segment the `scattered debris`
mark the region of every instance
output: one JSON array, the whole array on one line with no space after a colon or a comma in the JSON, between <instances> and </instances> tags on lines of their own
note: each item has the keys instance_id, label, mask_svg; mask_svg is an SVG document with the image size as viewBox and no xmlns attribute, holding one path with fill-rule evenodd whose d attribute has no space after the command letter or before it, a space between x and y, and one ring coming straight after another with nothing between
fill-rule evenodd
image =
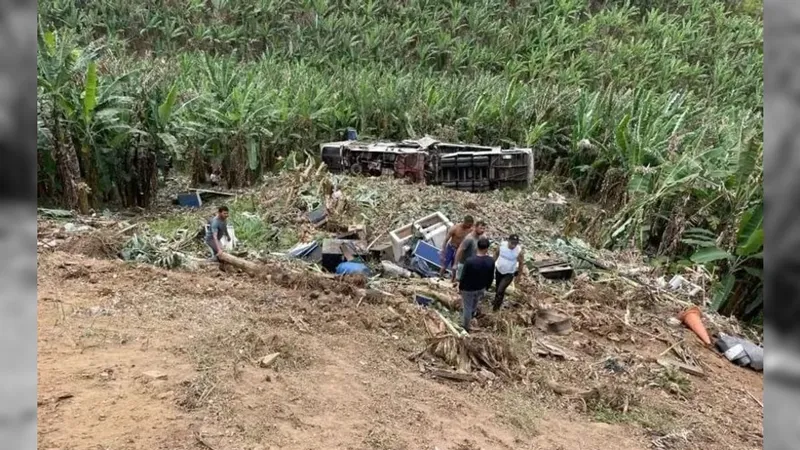
<instances>
[{"instance_id":1,"label":"scattered debris","mask_svg":"<svg viewBox=\"0 0 800 450\"><path fill-rule=\"evenodd\" d=\"M365 257L368 253L366 249L367 245L365 242L339 239L324 239L322 245L322 251L321 264L323 268L330 272L335 273L339 265L344 261L351 260L355 257Z\"/></svg>"},{"instance_id":2,"label":"scattered debris","mask_svg":"<svg viewBox=\"0 0 800 450\"><path fill-rule=\"evenodd\" d=\"M88 232L94 230L94 228L88 225L82 224L84 225L79 225L72 223L66 223L64 226L64 231L68 233L83 233Z\"/></svg>"},{"instance_id":3,"label":"scattered debris","mask_svg":"<svg viewBox=\"0 0 800 450\"><path fill-rule=\"evenodd\" d=\"M455 367L460 371L467 373L483 368L496 374L501 373L511 377L511 367L517 360L506 341L488 336L461 336L445 335L430 338L426 351L432 356L439 358L449 366Z\"/></svg>"},{"instance_id":4,"label":"scattered debris","mask_svg":"<svg viewBox=\"0 0 800 450\"><path fill-rule=\"evenodd\" d=\"M312 225L318 228L324 225L328 222L328 215L326 207L323 205L311 211L307 214L307 218Z\"/></svg>"},{"instance_id":5,"label":"scattered debris","mask_svg":"<svg viewBox=\"0 0 800 450\"><path fill-rule=\"evenodd\" d=\"M158 371L146 371L148 372L143 372L143 376L144 376L149 379L154 380L166 380L168 377L168 375L162 372Z\"/></svg>"},{"instance_id":6,"label":"scattered debris","mask_svg":"<svg viewBox=\"0 0 800 450\"><path fill-rule=\"evenodd\" d=\"M399 262L411 249L410 244L415 238L431 247L436 248L431 255L429 250L426 254L426 261L437 265L439 261L438 252L443 246L447 235L447 231L454 225L443 213L437 211L433 213L393 230L388 233L395 262Z\"/></svg>"},{"instance_id":7,"label":"scattered debris","mask_svg":"<svg viewBox=\"0 0 800 450\"><path fill-rule=\"evenodd\" d=\"M439 255L441 247L436 247L423 241L418 241L413 251L413 255L429 265L439 269L441 268L441 263L439 259Z\"/></svg>"},{"instance_id":8,"label":"scattered debris","mask_svg":"<svg viewBox=\"0 0 800 450\"><path fill-rule=\"evenodd\" d=\"M692 282L688 280L681 275L676 275L666 284L672 291L681 291L690 297L693 297L702 292L703 288ZM656 281L660 284L663 283L663 277Z\"/></svg>"},{"instance_id":9,"label":"scattered debris","mask_svg":"<svg viewBox=\"0 0 800 450\"><path fill-rule=\"evenodd\" d=\"M497 375L496 375L492 372L482 368L477 372L477 376L482 379L489 382L493 381L497 379Z\"/></svg>"},{"instance_id":10,"label":"scattered debris","mask_svg":"<svg viewBox=\"0 0 800 450\"><path fill-rule=\"evenodd\" d=\"M318 242L314 241L307 243L300 243L296 245L286 252L287 254L292 257L301 259L310 258L316 253L321 257L321 252L317 252L321 247Z\"/></svg>"},{"instance_id":11,"label":"scattered debris","mask_svg":"<svg viewBox=\"0 0 800 450\"><path fill-rule=\"evenodd\" d=\"M626 371L625 367L614 357L608 357L603 362L603 367L607 370L613 373L625 373Z\"/></svg>"},{"instance_id":12,"label":"scattered debris","mask_svg":"<svg viewBox=\"0 0 800 450\"><path fill-rule=\"evenodd\" d=\"M663 367L668 368L673 367L678 369L688 374L700 377L704 377L705 375L704 371L699 367L687 364L665 357L657 358L657 363Z\"/></svg>"},{"instance_id":13,"label":"scattered debris","mask_svg":"<svg viewBox=\"0 0 800 450\"><path fill-rule=\"evenodd\" d=\"M560 335L564 335L569 334L572 330L571 320L569 316L556 312L550 309L539 308L536 312L533 319L533 324L538 328L549 333Z\"/></svg>"},{"instance_id":14,"label":"scattered debris","mask_svg":"<svg viewBox=\"0 0 800 450\"><path fill-rule=\"evenodd\" d=\"M658 449L665 450L680 448L684 445L690 444L689 437L692 433L688 430L680 430L682 431L667 434L654 439L652 441L653 446Z\"/></svg>"},{"instance_id":15,"label":"scattered debris","mask_svg":"<svg viewBox=\"0 0 800 450\"><path fill-rule=\"evenodd\" d=\"M383 275L389 278L412 278L412 272L389 261L381 261L381 266L383 271Z\"/></svg>"},{"instance_id":16,"label":"scattered debris","mask_svg":"<svg viewBox=\"0 0 800 450\"><path fill-rule=\"evenodd\" d=\"M565 350L546 341L541 339L534 339L534 352L540 356L550 356L559 359L571 361L575 361L578 359L573 356L569 355Z\"/></svg>"},{"instance_id":17,"label":"scattered debris","mask_svg":"<svg viewBox=\"0 0 800 450\"><path fill-rule=\"evenodd\" d=\"M197 208L201 207L203 203L200 194L197 192L190 192L188 193L182 193L177 195L176 201L178 205L182 207Z\"/></svg>"},{"instance_id":18,"label":"scattered debris","mask_svg":"<svg viewBox=\"0 0 800 450\"><path fill-rule=\"evenodd\" d=\"M308 324L300 317L296 317L290 314L290 318L300 331L306 333L310 332L310 328Z\"/></svg>"},{"instance_id":19,"label":"scattered debris","mask_svg":"<svg viewBox=\"0 0 800 450\"><path fill-rule=\"evenodd\" d=\"M190 191L197 192L201 197L211 198L221 196L228 197L232 197L236 196L236 193L205 189L195 188L191 188Z\"/></svg>"},{"instance_id":20,"label":"scattered debris","mask_svg":"<svg viewBox=\"0 0 800 450\"><path fill-rule=\"evenodd\" d=\"M350 261L346 261L341 263L336 267L335 272L338 275L362 275L366 277L370 277L370 271L369 267L365 264L358 262Z\"/></svg>"},{"instance_id":21,"label":"scattered debris","mask_svg":"<svg viewBox=\"0 0 800 450\"><path fill-rule=\"evenodd\" d=\"M74 394L70 393L59 394L55 399L55 402L60 402L64 400L70 399L74 397Z\"/></svg>"},{"instance_id":22,"label":"scattered debris","mask_svg":"<svg viewBox=\"0 0 800 450\"><path fill-rule=\"evenodd\" d=\"M142 234L135 234L124 246L119 255L123 260L147 263L164 268L173 269L188 265L189 259L187 255L181 249L185 248L192 240L193 236L185 236L181 239L177 240L169 240L158 235L153 236Z\"/></svg>"},{"instance_id":23,"label":"scattered debris","mask_svg":"<svg viewBox=\"0 0 800 450\"><path fill-rule=\"evenodd\" d=\"M422 203L403 191L409 205L396 212L375 214L350 209L354 203L366 205L383 192L369 187L357 192L340 179L333 178L332 194L321 195L307 187L294 187L282 210L260 216L257 220L276 217L277 226L293 226L289 241L280 241L281 249L301 241L283 255L313 263L307 265L290 259L265 257L255 252L221 256L219 260L283 287L303 290L301 295L345 327L354 325L339 309L351 309L355 305L367 328L376 327L395 340L402 334L389 328L414 322L418 313L429 335L424 346L414 357L420 372L447 380L488 383L499 379L527 385L537 379L547 379L547 370L562 370L565 378L561 381L579 386L574 388L547 381L547 385L556 394L584 399L607 398L607 385L587 389L573 374L601 377L646 389L639 379L642 367L664 373L652 364L636 363L646 359L640 355L606 357L623 354L641 338L628 330L665 342L670 346L655 361L683 380L690 379L678 372L705 377L699 357L693 358L676 340L678 332L664 328L688 322L691 311L665 320L665 312L679 303L673 299L685 293L665 285L665 292L628 280L628 275L643 278L646 272L629 267L600 250L592 250L576 239L540 242L529 232L530 262L544 279L576 279L571 283L550 283L531 277L517 288L510 308L477 319L481 329L468 334L458 325L461 306L457 291L451 282L437 279L440 249L450 221L442 212L427 213L439 206ZM193 237L189 230L170 239L144 234L133 235L120 254L126 260L141 261L166 267L178 267L191 261L188 256ZM320 316L305 308L283 317L305 334L318 329ZM748 365L754 359L740 341L721 349L722 334L716 346L737 364ZM263 350L254 351L252 361L265 368L273 366L280 352L257 359ZM466 197L458 197L458 205L444 210L450 215L463 213ZM491 206L473 204L477 217L491 217ZM492 233L506 233L510 220L492 225ZM359 275L368 273L370 268L380 269L380 276L370 279ZM628 400L625 396L613 409L627 412ZM136 227L117 222L115 230L129 231ZM577 337L571 348L562 337L573 333ZM513 217L513 226L525 226L524 216ZM380 321L368 316L380 305ZM674 286L684 287L689 283L673 277ZM403 223L408 224L394 230L395 240L387 230ZM265 200L279 197L278 193L265 193ZM337 276L320 270L320 261L324 269L346 276ZM504 206L503 211L514 216L514 209ZM672 351L678 359L663 357ZM266 348L285 351L281 347L270 345ZM240 227L241 236L252 235ZM469 195L450 191L449 196ZM386 306L393 317L386 319ZM93 308L94 315L105 311ZM70 236L75 240L89 236Z\"/></svg>"},{"instance_id":24,"label":"scattered debris","mask_svg":"<svg viewBox=\"0 0 800 450\"><path fill-rule=\"evenodd\" d=\"M566 396L587 399L592 397L599 396L599 389L595 387L588 389L581 389L562 385L552 380L547 380L546 383L547 387L551 389L555 394Z\"/></svg>"},{"instance_id":25,"label":"scattered debris","mask_svg":"<svg viewBox=\"0 0 800 450\"><path fill-rule=\"evenodd\" d=\"M760 400L750 392L746 390L743 391L751 398L763 409L764 407L764 405L762 401Z\"/></svg>"},{"instance_id":26,"label":"scattered debris","mask_svg":"<svg viewBox=\"0 0 800 450\"><path fill-rule=\"evenodd\" d=\"M456 371L440 369L433 369L428 372L435 377L440 378L444 378L456 381L466 381L468 382L477 381L476 375L469 373L456 372Z\"/></svg>"},{"instance_id":27,"label":"scattered debris","mask_svg":"<svg viewBox=\"0 0 800 450\"><path fill-rule=\"evenodd\" d=\"M432 305L433 299L429 297L426 297L418 294L416 295L415 296L415 302L420 305L427 307Z\"/></svg>"},{"instance_id":28,"label":"scattered debris","mask_svg":"<svg viewBox=\"0 0 800 450\"><path fill-rule=\"evenodd\" d=\"M548 279L559 279L563 280L572 278L574 271L572 267L568 262L561 260L548 260L534 263L534 265L541 276Z\"/></svg>"},{"instance_id":29,"label":"scattered debris","mask_svg":"<svg viewBox=\"0 0 800 450\"><path fill-rule=\"evenodd\" d=\"M397 261L394 255L394 251L391 242L378 242L377 240L368 247L369 252L376 260L393 261Z\"/></svg>"},{"instance_id":30,"label":"scattered debris","mask_svg":"<svg viewBox=\"0 0 800 450\"><path fill-rule=\"evenodd\" d=\"M38 214L45 217L56 218L71 218L76 215L71 211L60 209L37 208L37 212Z\"/></svg>"},{"instance_id":31,"label":"scattered debris","mask_svg":"<svg viewBox=\"0 0 800 450\"><path fill-rule=\"evenodd\" d=\"M449 310L454 311L459 311L461 308L461 302L457 295L439 291L428 289L421 287L415 287L413 291L409 292L412 295L420 295L424 297L429 298L442 305Z\"/></svg>"},{"instance_id":32,"label":"scattered debris","mask_svg":"<svg viewBox=\"0 0 800 450\"><path fill-rule=\"evenodd\" d=\"M550 192L547 197L544 208L541 215L547 220L551 222L555 222L564 217L567 211L568 202L564 196L555 192Z\"/></svg>"},{"instance_id":33,"label":"scattered debris","mask_svg":"<svg viewBox=\"0 0 800 450\"><path fill-rule=\"evenodd\" d=\"M757 345L746 339L728 335L724 333L719 333L718 338L715 343L717 349L723 353L727 359L737 365L745 367L749 367L757 371L763 371L764 351L763 347Z\"/></svg>"},{"instance_id":34,"label":"scattered debris","mask_svg":"<svg viewBox=\"0 0 800 450\"><path fill-rule=\"evenodd\" d=\"M267 368L271 366L274 362L280 355L280 352L276 352L263 357L259 362L259 366L262 368Z\"/></svg>"},{"instance_id":35,"label":"scattered debris","mask_svg":"<svg viewBox=\"0 0 800 450\"><path fill-rule=\"evenodd\" d=\"M445 325L448 330L455 336L460 337L466 336L467 332L460 327L458 327L449 320L439 311L434 311L439 318Z\"/></svg>"},{"instance_id":36,"label":"scattered debris","mask_svg":"<svg viewBox=\"0 0 800 450\"><path fill-rule=\"evenodd\" d=\"M223 252L216 255L220 262L236 267L252 275L258 275L263 273L263 269L260 265L246 260L238 257L226 252Z\"/></svg>"},{"instance_id":37,"label":"scattered debris","mask_svg":"<svg viewBox=\"0 0 800 450\"><path fill-rule=\"evenodd\" d=\"M200 444L200 445L208 450L217 450L217 449L205 440L199 433L195 433L194 436L198 444Z\"/></svg>"}]
</instances>

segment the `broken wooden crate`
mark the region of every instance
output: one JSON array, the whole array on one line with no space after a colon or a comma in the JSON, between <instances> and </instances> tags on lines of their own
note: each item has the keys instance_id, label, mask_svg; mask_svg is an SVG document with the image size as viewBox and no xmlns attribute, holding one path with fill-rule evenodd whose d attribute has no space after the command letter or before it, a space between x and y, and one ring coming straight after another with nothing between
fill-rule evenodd
<instances>
[{"instance_id":1,"label":"broken wooden crate","mask_svg":"<svg viewBox=\"0 0 800 450\"><path fill-rule=\"evenodd\" d=\"M535 262L534 265L541 276L548 279L560 279L564 280L572 278L574 274L574 270L570 263L563 260L543 260L545 261Z\"/></svg>"},{"instance_id":2,"label":"broken wooden crate","mask_svg":"<svg viewBox=\"0 0 800 450\"><path fill-rule=\"evenodd\" d=\"M335 272L338 265L346 260L350 260L355 257L363 257L368 254L367 247L367 243L363 241L348 240L340 239L324 239L322 245L322 256L321 265L330 272Z\"/></svg>"}]
</instances>

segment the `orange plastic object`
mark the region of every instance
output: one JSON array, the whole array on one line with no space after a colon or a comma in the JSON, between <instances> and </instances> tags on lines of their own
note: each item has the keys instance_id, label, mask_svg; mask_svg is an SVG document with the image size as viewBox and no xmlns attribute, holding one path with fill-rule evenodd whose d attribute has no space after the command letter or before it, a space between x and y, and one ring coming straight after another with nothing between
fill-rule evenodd
<instances>
[{"instance_id":1,"label":"orange plastic object","mask_svg":"<svg viewBox=\"0 0 800 450\"><path fill-rule=\"evenodd\" d=\"M681 313L678 318L684 325L690 329L707 345L711 345L711 340L701 318L701 310L696 306L692 306Z\"/></svg>"}]
</instances>

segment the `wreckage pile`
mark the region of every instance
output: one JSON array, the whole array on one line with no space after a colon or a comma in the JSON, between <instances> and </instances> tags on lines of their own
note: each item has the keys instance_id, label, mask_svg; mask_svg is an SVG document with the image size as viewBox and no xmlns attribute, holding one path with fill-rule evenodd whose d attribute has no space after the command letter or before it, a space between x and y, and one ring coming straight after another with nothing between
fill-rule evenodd
<instances>
[{"instance_id":1,"label":"wreckage pile","mask_svg":"<svg viewBox=\"0 0 800 450\"><path fill-rule=\"evenodd\" d=\"M531 192L493 192L478 194L407 184L401 180L382 178L352 178L329 174L322 168L310 164L269 179L262 190L224 199L231 208L232 239L224 264L284 287L305 291L312 299L321 292L335 292L352 312L361 304L387 305L393 315L404 316L403 323L419 321L427 332L424 342L410 358L426 376L458 382L496 384L516 381L533 386L568 408L613 410L615 414L626 414L651 392L665 392L676 399L686 399L699 390L705 395L729 396L723 383L692 385L691 379L708 380L710 348L686 330L678 316L698 299L699 274L690 272L666 282L661 274L641 263L636 255L619 255L598 251L577 239L561 236L556 223L538 219L549 200ZM453 284L438 279L438 254L448 227L467 213L487 221L489 238L498 240L513 232L519 234L528 254L528 275L508 291L506 308L478 318L478 328L468 335L459 325L460 299ZM73 246L102 234L104 242L117 241L109 252L92 256L110 256L169 267L190 266L205 259L200 221L214 212L213 200L206 210L182 210L187 219L173 221L182 225L168 233L150 223L131 224L110 219L92 219L88 229L75 217L52 217L41 224L40 247L59 247L57 236L66 236L61 244ZM700 314L698 323L712 336L716 336L719 349L730 361L759 370L760 335L741 329L734 321L711 314ZM290 229L295 242L273 238L270 230Z\"/></svg>"}]
</instances>

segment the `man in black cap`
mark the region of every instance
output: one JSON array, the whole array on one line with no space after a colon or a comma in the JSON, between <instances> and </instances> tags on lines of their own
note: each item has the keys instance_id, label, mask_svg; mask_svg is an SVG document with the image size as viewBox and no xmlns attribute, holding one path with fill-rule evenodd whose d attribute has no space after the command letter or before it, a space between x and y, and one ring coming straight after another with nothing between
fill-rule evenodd
<instances>
[{"instance_id":1,"label":"man in black cap","mask_svg":"<svg viewBox=\"0 0 800 450\"><path fill-rule=\"evenodd\" d=\"M519 277L523 273L524 255L523 249L520 244L518 235L512 233L505 242L502 242L495 252L494 258L495 262L495 297L493 303L493 311L498 311L502 306L506 290L514 279Z\"/></svg>"}]
</instances>

